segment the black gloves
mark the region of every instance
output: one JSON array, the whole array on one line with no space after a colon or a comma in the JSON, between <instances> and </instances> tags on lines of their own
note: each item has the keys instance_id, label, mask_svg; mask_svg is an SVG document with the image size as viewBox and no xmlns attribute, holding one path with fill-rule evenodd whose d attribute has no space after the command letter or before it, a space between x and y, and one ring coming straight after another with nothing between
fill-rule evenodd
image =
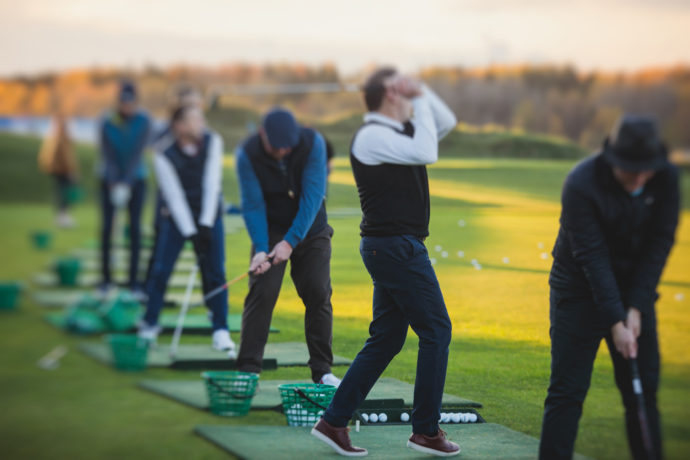
<instances>
[{"instance_id":1,"label":"black gloves","mask_svg":"<svg viewBox=\"0 0 690 460\"><path fill-rule=\"evenodd\" d=\"M191 237L192 244L198 257L203 257L207 253L211 246L212 233L212 229L207 226L199 225L196 234Z\"/></svg>"}]
</instances>

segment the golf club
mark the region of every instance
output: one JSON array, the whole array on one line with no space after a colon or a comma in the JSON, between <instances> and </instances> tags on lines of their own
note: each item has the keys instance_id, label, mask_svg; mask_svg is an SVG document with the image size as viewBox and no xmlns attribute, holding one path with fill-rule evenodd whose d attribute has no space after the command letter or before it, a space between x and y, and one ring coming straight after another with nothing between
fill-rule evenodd
<instances>
[{"instance_id":1,"label":"golf club","mask_svg":"<svg viewBox=\"0 0 690 460\"><path fill-rule=\"evenodd\" d=\"M170 356L174 358L176 355L184 324L184 320L190 307L205 306L208 301L214 297L227 289L234 284L248 277L252 273L248 271L223 284L213 289L204 296L202 302L191 305L189 303L194 285L196 275L199 269L198 265L195 265L190 273L181 310L177 322L171 345ZM273 259L271 256L267 261L272 263Z\"/></svg>"},{"instance_id":2,"label":"golf club","mask_svg":"<svg viewBox=\"0 0 690 460\"><path fill-rule=\"evenodd\" d=\"M197 273L199 269L198 265L194 265L190 273L181 310L179 315L171 344L170 355L173 359L175 357L177 352L184 322L189 305L190 300Z\"/></svg>"},{"instance_id":3,"label":"golf club","mask_svg":"<svg viewBox=\"0 0 690 460\"><path fill-rule=\"evenodd\" d=\"M633 391L636 397L637 403L637 412L639 424L640 424L641 436L644 449L649 460L655 460L656 458L654 447L652 443L651 436L645 405L643 390L639 373L637 362L636 358L630 358L629 361L632 379L632 383Z\"/></svg>"}]
</instances>

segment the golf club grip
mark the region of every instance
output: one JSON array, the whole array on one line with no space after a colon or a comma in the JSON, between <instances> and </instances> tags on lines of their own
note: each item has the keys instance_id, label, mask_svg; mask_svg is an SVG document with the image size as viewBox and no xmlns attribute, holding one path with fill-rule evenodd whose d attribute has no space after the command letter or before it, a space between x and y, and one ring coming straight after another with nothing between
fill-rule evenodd
<instances>
[{"instance_id":1,"label":"golf club grip","mask_svg":"<svg viewBox=\"0 0 690 460\"><path fill-rule=\"evenodd\" d=\"M637 407L637 412L643 446L649 460L655 460L656 456L654 448L652 443L650 430L646 411L643 391L637 361L635 358L630 358L629 362L632 379L632 383L633 391L636 397Z\"/></svg>"}]
</instances>

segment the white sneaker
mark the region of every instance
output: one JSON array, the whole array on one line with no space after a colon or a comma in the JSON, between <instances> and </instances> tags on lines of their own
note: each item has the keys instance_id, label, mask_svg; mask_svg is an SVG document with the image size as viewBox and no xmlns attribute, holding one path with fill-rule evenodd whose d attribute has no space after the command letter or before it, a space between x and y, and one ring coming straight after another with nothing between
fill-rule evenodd
<instances>
[{"instance_id":1,"label":"white sneaker","mask_svg":"<svg viewBox=\"0 0 690 460\"><path fill-rule=\"evenodd\" d=\"M228 351L228 356L232 359L236 358L236 345L231 338L228 329L218 329L213 333L212 346L215 349L221 351Z\"/></svg>"},{"instance_id":2,"label":"white sneaker","mask_svg":"<svg viewBox=\"0 0 690 460\"><path fill-rule=\"evenodd\" d=\"M161 327L158 325L152 326L148 325L145 321L141 321L138 329L137 336L142 339L155 343L161 331Z\"/></svg>"},{"instance_id":3,"label":"white sneaker","mask_svg":"<svg viewBox=\"0 0 690 460\"><path fill-rule=\"evenodd\" d=\"M72 228L76 225L72 217L65 211L60 211L57 216L56 219L56 223L59 227L64 228Z\"/></svg>"},{"instance_id":4,"label":"white sneaker","mask_svg":"<svg viewBox=\"0 0 690 460\"><path fill-rule=\"evenodd\" d=\"M320 384L332 385L333 386L337 388L338 388L341 382L341 379L337 378L334 374L330 373L328 373L323 375L319 381Z\"/></svg>"}]
</instances>

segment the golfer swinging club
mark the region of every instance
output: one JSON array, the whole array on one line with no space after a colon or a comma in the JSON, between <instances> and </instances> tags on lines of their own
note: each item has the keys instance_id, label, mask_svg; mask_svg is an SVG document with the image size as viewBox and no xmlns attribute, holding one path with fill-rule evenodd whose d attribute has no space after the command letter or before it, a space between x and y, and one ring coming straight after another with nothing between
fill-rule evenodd
<instances>
[{"instance_id":1,"label":"golfer swinging club","mask_svg":"<svg viewBox=\"0 0 690 460\"><path fill-rule=\"evenodd\" d=\"M351 147L351 161L363 212L360 253L374 283L373 304L373 320L369 328L370 336L350 367L321 420L314 427L311 433L343 456L367 456L367 449L352 446L346 426L383 371L403 346L410 326L420 339L412 416L412 434L407 443L408 447L424 453L441 456L457 455L460 451L459 445L447 440L438 423L445 380L451 334L451 324L440 288L423 242L427 236L430 213L429 190L426 166L438 160L438 141L454 128L457 122L452 112L430 89L390 68L384 68L371 75L364 86L364 98L369 113L364 116L364 124L354 136Z\"/></svg>"},{"instance_id":2,"label":"golfer swinging club","mask_svg":"<svg viewBox=\"0 0 690 460\"><path fill-rule=\"evenodd\" d=\"M158 144L154 159L154 168L162 198L162 207L158 223L155 248L146 285L148 298L146 312L139 330L139 336L154 341L160 331L158 319L167 285L177 258L187 238L192 241L201 273L204 294L225 283L225 261L224 234L222 216L222 193L221 189L223 144L220 136L206 128L203 113L199 107L189 105L176 108L171 120L173 139L165 145ZM227 324L228 305L227 290L208 299L208 306L211 311L213 335L212 346L218 350L228 351L229 356L235 358L235 344L231 339Z\"/></svg>"},{"instance_id":3,"label":"golfer swinging club","mask_svg":"<svg viewBox=\"0 0 690 460\"><path fill-rule=\"evenodd\" d=\"M568 176L563 187L560 229L553 251L554 260L550 275L551 375L544 411L540 448L540 459L571 459L584 399L588 390L595 357L602 338L606 340L613 363L616 383L623 399L629 447L635 459L647 458L627 359L637 359L640 373L652 446L657 458L662 458L661 428L656 401L660 363L655 314L656 289L673 243L679 215L679 186L677 169L668 162L666 149L659 138L656 119L645 116L625 116L619 122L610 140L606 140L602 151L578 164Z\"/></svg>"},{"instance_id":4,"label":"golfer swinging club","mask_svg":"<svg viewBox=\"0 0 690 460\"><path fill-rule=\"evenodd\" d=\"M323 137L314 130L300 126L289 111L277 108L265 115L259 133L251 135L238 147L236 156L238 180L240 184L243 216L252 244L249 289L244 305L240 348L237 365L241 372L261 373L265 345L267 342L273 310L277 301L288 259L290 262L290 273L297 291L305 306L305 336L310 358L308 363L313 381L337 386L340 380L332 374L332 316L330 267L332 230L327 220L325 202L327 167L326 147Z\"/></svg>"}]
</instances>

